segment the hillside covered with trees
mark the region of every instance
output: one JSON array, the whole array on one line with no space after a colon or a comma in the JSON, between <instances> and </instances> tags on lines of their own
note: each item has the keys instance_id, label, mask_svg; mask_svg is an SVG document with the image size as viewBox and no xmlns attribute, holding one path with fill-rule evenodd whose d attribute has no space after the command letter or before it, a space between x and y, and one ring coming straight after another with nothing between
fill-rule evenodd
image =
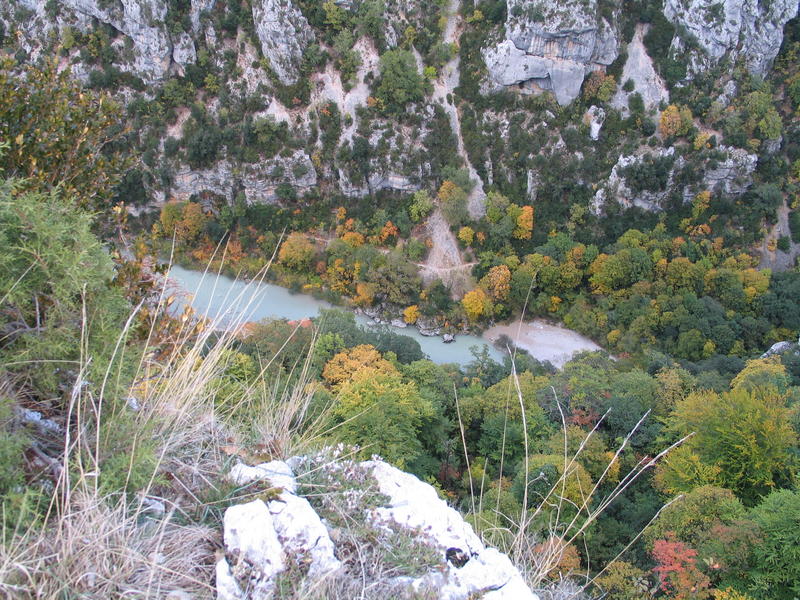
<instances>
[{"instance_id":1,"label":"hillside covered with trees","mask_svg":"<svg viewBox=\"0 0 800 600\"><path fill-rule=\"evenodd\" d=\"M356 486L374 503L381 497L349 464L377 456L428 483L471 524L484 543L504 551L539 598L790 600L800 595L800 209L799 205L800 26L796 2L631 1L570 3L506 1L421 3L371 0L343 3L310 1L14 0L0 10L0 592L12 598L214 598L225 510L244 501L274 501L280 489L231 479L233 466L334 452L348 478L313 468L298 477L301 495L338 531L340 573L318 590L301 587L310 563L295 555L271 595L276 598L349 598L370 560L376 581L360 583L359 598L386 598L387 584L456 562L430 553L419 531L387 540L344 509ZM266 320L223 327L180 305L168 285L168 262L276 284L337 305L305 321ZM362 326L353 311L438 334L477 333L495 323L548 318L593 339L603 350L578 354L558 369L505 341L500 360L476 346L467 364L437 363L399 328Z\"/></svg>"}]
</instances>

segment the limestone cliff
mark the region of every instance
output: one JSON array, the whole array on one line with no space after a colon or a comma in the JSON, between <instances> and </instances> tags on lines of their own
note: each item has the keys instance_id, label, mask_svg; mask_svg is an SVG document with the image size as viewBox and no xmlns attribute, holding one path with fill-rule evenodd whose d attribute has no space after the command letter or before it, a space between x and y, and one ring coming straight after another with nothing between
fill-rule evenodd
<instances>
[{"instance_id":1,"label":"limestone cliff","mask_svg":"<svg viewBox=\"0 0 800 600\"><path fill-rule=\"evenodd\" d=\"M522 0L509 0L504 41L484 49L483 55L491 80L496 84L504 86L519 84L528 88L552 91L561 105L567 104L577 97L585 75L592 70L611 64L617 56L618 41L615 30L605 18L599 16L596 0L579 3L566 3L551 1L533 3Z\"/></svg>"},{"instance_id":2,"label":"limestone cliff","mask_svg":"<svg viewBox=\"0 0 800 600\"><path fill-rule=\"evenodd\" d=\"M283 85L291 85L297 82L303 52L314 39L314 34L302 13L292 4L291 0L255 0L252 4L252 14L256 32L260 42L262 53Z\"/></svg>"},{"instance_id":3,"label":"limestone cliff","mask_svg":"<svg viewBox=\"0 0 800 600\"><path fill-rule=\"evenodd\" d=\"M688 44L681 38L689 36L698 44L701 52L691 51L690 71L696 73L710 66L718 64L725 56L734 62L740 58L753 74L764 76L781 47L784 25L798 14L798 0L773 0L769 2L754 0L664 0L664 14L670 21L679 26L686 32L683 36L677 35L673 41L673 49L684 49Z\"/></svg>"}]
</instances>

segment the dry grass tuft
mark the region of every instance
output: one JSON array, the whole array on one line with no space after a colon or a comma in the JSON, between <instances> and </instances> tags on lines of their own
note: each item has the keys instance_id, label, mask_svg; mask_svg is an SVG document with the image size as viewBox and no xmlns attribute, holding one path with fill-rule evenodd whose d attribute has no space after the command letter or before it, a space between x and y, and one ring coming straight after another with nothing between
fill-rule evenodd
<instances>
[{"instance_id":1,"label":"dry grass tuft","mask_svg":"<svg viewBox=\"0 0 800 600\"><path fill-rule=\"evenodd\" d=\"M10 598L67 598L77 596L90 599L129 598L163 598L172 591L183 590L200 598L212 595L208 573L213 566L214 549L219 537L219 531L200 525L183 526L175 524L168 514L156 520L142 507L133 507L121 496L116 502L90 493L76 492L71 496L71 505L52 526L40 531L28 530L15 537L13 543L0 546L0 590Z\"/></svg>"}]
</instances>

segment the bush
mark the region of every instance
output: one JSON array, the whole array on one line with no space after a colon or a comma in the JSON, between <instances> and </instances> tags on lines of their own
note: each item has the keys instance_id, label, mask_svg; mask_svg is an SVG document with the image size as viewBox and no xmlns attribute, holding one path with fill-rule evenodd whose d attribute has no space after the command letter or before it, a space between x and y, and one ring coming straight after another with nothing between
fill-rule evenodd
<instances>
[{"instance_id":1,"label":"bush","mask_svg":"<svg viewBox=\"0 0 800 600\"><path fill-rule=\"evenodd\" d=\"M380 59L380 76L376 91L376 96L388 112L400 112L408 103L422 100L424 95L423 80L419 74L414 56L410 51L401 49L394 49L383 54Z\"/></svg>"},{"instance_id":2,"label":"bush","mask_svg":"<svg viewBox=\"0 0 800 600\"><path fill-rule=\"evenodd\" d=\"M789 225L791 234L791 238L794 243L800 243L800 209L795 209L790 213L789 218Z\"/></svg>"},{"instance_id":3,"label":"bush","mask_svg":"<svg viewBox=\"0 0 800 600\"><path fill-rule=\"evenodd\" d=\"M187 160L191 167L198 169L207 168L213 165L218 156L222 140L222 136L220 130L213 126L201 126L187 139Z\"/></svg>"},{"instance_id":4,"label":"bush","mask_svg":"<svg viewBox=\"0 0 800 600\"><path fill-rule=\"evenodd\" d=\"M758 598L790 598L800 596L800 491L780 490L772 493L752 511L751 517L760 528L763 536L762 542L754 546L754 565L748 574L750 581L750 591Z\"/></svg>"}]
</instances>

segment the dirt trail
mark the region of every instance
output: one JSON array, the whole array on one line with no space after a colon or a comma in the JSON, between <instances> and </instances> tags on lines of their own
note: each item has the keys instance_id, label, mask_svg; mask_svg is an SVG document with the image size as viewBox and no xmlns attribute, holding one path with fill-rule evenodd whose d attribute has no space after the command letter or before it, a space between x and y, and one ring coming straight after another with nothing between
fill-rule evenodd
<instances>
[{"instance_id":1,"label":"dirt trail","mask_svg":"<svg viewBox=\"0 0 800 600\"><path fill-rule=\"evenodd\" d=\"M453 104L449 103L447 98L459 84L460 76L460 59L457 53L443 68L438 79L433 82L433 100L440 101L449 118L450 124L457 140L457 151L463 160L469 173L470 177L475 184L469 195L468 204L469 215L476 220L485 214L485 194L482 181L470 161L466 151L461 132L460 119L457 108ZM446 25L443 37L445 43L457 44L462 30L462 24L459 12L460 8L460 0L450 0Z\"/></svg>"},{"instance_id":2,"label":"dirt trail","mask_svg":"<svg viewBox=\"0 0 800 600\"><path fill-rule=\"evenodd\" d=\"M475 285L470 271L476 262L465 262L459 249L458 243L442 213L438 208L430 216L427 223L429 237L432 243L431 250L425 262L419 264L422 277L426 283L438 278L449 287L454 297L460 297ZM438 79L433 82L433 92L432 99L440 103L448 116L451 128L457 138L457 152L462 158L475 185L468 198L468 208L470 216L476 219L485 214L483 183L469 160L461 134L460 119L456 107L448 101L448 97L459 84L460 70L460 60L457 53L442 69ZM448 7L447 21L443 36L445 43L457 43L461 33L460 0L451 0Z\"/></svg>"},{"instance_id":3,"label":"dirt trail","mask_svg":"<svg viewBox=\"0 0 800 600\"><path fill-rule=\"evenodd\" d=\"M444 284L448 286L455 297L459 297L474 286L471 274L471 268L475 263L465 262L462 258L458 243L441 211L437 209L430 216L427 223L429 237L432 242L432 248L425 262L420 264L420 274L426 283L438 278L442 280Z\"/></svg>"}]
</instances>

